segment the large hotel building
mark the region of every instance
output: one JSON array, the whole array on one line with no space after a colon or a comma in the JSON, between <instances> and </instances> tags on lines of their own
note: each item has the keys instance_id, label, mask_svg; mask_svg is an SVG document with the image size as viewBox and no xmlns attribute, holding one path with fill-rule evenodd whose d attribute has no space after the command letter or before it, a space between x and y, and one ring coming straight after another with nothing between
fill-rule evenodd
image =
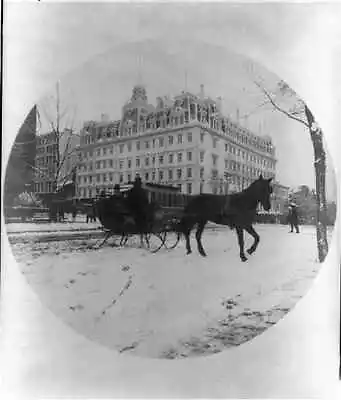
<instances>
[{"instance_id":1,"label":"large hotel building","mask_svg":"<svg viewBox=\"0 0 341 400\"><path fill-rule=\"evenodd\" d=\"M77 174L77 195L82 198L95 197L102 189L111 192L116 183L124 184L135 179L135 175L140 175L143 181L172 185L180 188L182 193L188 194L209 193L229 193L240 190L246 187L261 174L265 177L275 177L276 171L275 149L269 136L258 136L236 122L222 115L221 110L221 101L205 96L203 84L198 95L187 92L183 92L173 98L166 97L158 97L156 106L149 104L145 87L137 84L133 89L131 99L123 106L121 120L111 121L103 114L101 122L91 121L86 122L80 132L79 163Z\"/></svg>"}]
</instances>

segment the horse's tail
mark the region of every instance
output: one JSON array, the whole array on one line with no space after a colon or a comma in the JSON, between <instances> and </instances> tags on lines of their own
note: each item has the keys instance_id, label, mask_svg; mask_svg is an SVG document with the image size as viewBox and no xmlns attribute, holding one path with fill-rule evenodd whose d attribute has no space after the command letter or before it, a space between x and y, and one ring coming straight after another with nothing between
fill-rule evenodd
<instances>
[{"instance_id":1,"label":"horse's tail","mask_svg":"<svg viewBox=\"0 0 341 400\"><path fill-rule=\"evenodd\" d=\"M177 223L177 227L176 231L181 235L183 235L187 234L190 229L192 228L195 223L196 218L195 217L192 213L192 215L185 213L184 213Z\"/></svg>"},{"instance_id":2,"label":"horse's tail","mask_svg":"<svg viewBox=\"0 0 341 400\"><path fill-rule=\"evenodd\" d=\"M173 224L172 228L179 234L182 235L185 233L186 223L186 215L184 215L174 223Z\"/></svg>"}]
</instances>

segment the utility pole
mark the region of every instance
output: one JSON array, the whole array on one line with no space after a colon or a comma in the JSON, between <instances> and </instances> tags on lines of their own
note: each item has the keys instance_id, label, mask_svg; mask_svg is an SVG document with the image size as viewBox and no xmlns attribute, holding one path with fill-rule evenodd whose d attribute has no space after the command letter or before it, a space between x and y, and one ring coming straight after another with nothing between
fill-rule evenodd
<instances>
[{"instance_id":1,"label":"utility pole","mask_svg":"<svg viewBox=\"0 0 341 400\"><path fill-rule=\"evenodd\" d=\"M57 153L56 156L56 167L55 176L53 184L53 192L57 192L56 191L58 187L58 179L60 167L60 131L59 133L60 127L60 92L59 81L57 81L56 86L56 123L55 132L53 132L56 138Z\"/></svg>"}]
</instances>

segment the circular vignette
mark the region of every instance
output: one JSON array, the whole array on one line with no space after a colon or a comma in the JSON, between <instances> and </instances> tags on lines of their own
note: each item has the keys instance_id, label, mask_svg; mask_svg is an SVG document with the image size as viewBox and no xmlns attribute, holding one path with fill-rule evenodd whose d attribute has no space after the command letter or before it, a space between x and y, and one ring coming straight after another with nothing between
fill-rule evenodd
<instances>
[{"instance_id":1,"label":"circular vignette","mask_svg":"<svg viewBox=\"0 0 341 400\"><path fill-rule=\"evenodd\" d=\"M287 313L308 290L327 253L336 216L335 180L323 138L323 133L308 106L284 81L249 59L206 44L170 48L169 52L155 40L118 47L94 59L62 80L32 108L16 138L7 167L5 183L6 226L13 252L22 272L47 307L78 332L121 353L157 358L175 359L208 355L242 344L272 326ZM108 162L106 174L114 173L109 166L110 147L118 143L144 141L131 135L124 139L95 137L95 143L80 142L85 133L84 121L98 121L97 127L105 127L113 121L123 121L117 132L123 135L136 127L137 113L164 112L168 107L176 118L180 106L191 123L160 129L155 135L164 138L164 145L171 146L168 136L192 132L192 143L186 135L184 147L174 148L174 157L183 150L182 162L192 162L189 155L193 141L197 140L197 175L200 176L201 152L205 152L203 161L204 171L198 182L183 182L183 190L189 190L188 183L193 183L192 190L222 194L242 191L261 175L267 178L274 176L270 214L260 209L254 226L260 237L260 244L245 264L241 262L236 234L227 227L209 224L203 235L208 256L204 259L195 251L187 257L183 240L176 248L152 254L132 237L122 249L106 246L97 251L88 247L98 242L99 223L85 223L84 208L72 223L72 209L65 206L70 222L39 223L35 222L13 222L16 217L30 219L33 210L43 218L46 212L55 219L62 211L53 205L52 196L45 192L60 190L60 197L90 197L84 178L92 175L88 165L100 171L98 163ZM90 161L89 152L108 147L108 153ZM47 183L49 169L57 162L60 171ZM65 138L76 149L66 156L70 149L62 143ZM66 169L67 160L77 169ZM246 247L253 245L245 234ZM78 143L84 157L80 163ZM288 229L291 217L293 234ZM207 59L199 57L204 49ZM145 127L145 136L153 135ZM159 148L156 157L166 150ZM37 130L39 142L33 140Z\"/></svg>"}]
</instances>

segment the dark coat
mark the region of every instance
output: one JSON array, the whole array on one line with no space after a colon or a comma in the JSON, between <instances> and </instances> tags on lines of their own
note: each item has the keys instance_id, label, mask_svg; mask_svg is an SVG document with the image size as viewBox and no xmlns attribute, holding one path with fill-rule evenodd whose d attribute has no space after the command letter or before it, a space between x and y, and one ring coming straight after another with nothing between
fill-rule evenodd
<instances>
[{"instance_id":1,"label":"dark coat","mask_svg":"<svg viewBox=\"0 0 341 400\"><path fill-rule=\"evenodd\" d=\"M288 222L293 224L296 225L298 224L298 216L297 207L293 206L292 205L289 209Z\"/></svg>"}]
</instances>

